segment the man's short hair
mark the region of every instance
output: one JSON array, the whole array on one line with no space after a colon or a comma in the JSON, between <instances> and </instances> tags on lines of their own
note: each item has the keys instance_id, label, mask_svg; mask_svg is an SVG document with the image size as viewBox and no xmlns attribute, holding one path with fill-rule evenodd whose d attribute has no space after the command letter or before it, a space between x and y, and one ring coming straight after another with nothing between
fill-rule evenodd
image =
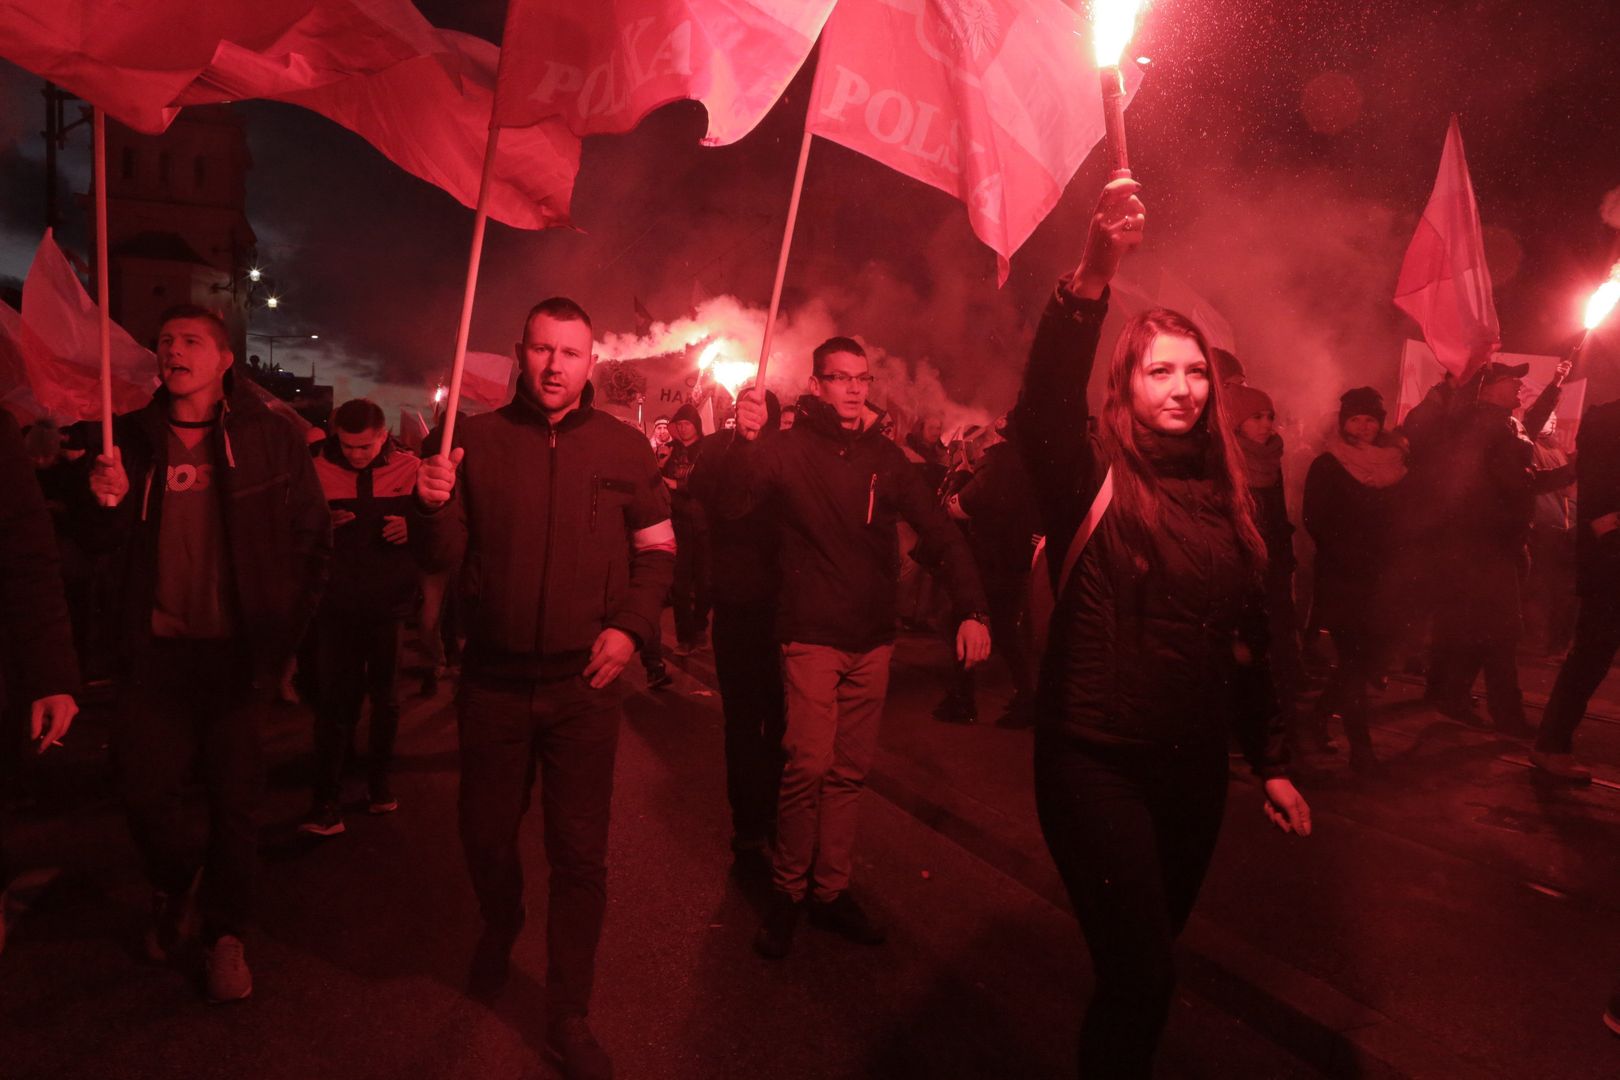
<instances>
[{"instance_id":1,"label":"man's short hair","mask_svg":"<svg viewBox=\"0 0 1620 1080\"><path fill-rule=\"evenodd\" d=\"M583 307L568 297L554 296L538 303L532 307L525 318L523 326L525 334L530 323L536 316L543 315L559 321L579 321L585 323L588 329L592 328L592 320Z\"/></svg>"},{"instance_id":2,"label":"man's short hair","mask_svg":"<svg viewBox=\"0 0 1620 1080\"><path fill-rule=\"evenodd\" d=\"M382 408L369 399L360 398L346 401L333 412L332 423L335 430L352 434L361 434L387 428L386 418Z\"/></svg>"},{"instance_id":3,"label":"man's short hair","mask_svg":"<svg viewBox=\"0 0 1620 1080\"><path fill-rule=\"evenodd\" d=\"M813 351L813 374L819 377L824 372L825 358L834 353L848 353L865 358L867 354L862 346L852 338L843 336L835 336L826 340Z\"/></svg>"},{"instance_id":4,"label":"man's short hair","mask_svg":"<svg viewBox=\"0 0 1620 1080\"><path fill-rule=\"evenodd\" d=\"M198 319L207 324L218 348L223 352L231 351L229 331L222 317L217 311L195 304L180 304L169 307L161 315L159 321L159 331L171 321L179 319Z\"/></svg>"}]
</instances>

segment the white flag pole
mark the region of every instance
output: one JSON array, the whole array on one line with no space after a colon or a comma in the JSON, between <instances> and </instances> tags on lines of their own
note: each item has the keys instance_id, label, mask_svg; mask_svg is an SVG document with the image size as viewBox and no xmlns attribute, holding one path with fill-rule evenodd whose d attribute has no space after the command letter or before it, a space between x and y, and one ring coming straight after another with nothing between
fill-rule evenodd
<instances>
[{"instance_id":1,"label":"white flag pole","mask_svg":"<svg viewBox=\"0 0 1620 1080\"><path fill-rule=\"evenodd\" d=\"M810 127L810 109L814 108L818 93L821 70L818 57L817 67L812 81L802 137L784 230L767 317L755 382L756 387L763 393L784 283L813 136Z\"/></svg>"},{"instance_id":2,"label":"white flag pole","mask_svg":"<svg viewBox=\"0 0 1620 1080\"><path fill-rule=\"evenodd\" d=\"M488 206L498 146L500 127L495 124L492 120L484 159L470 248L463 300L451 372L447 392L440 451L448 455L453 447L454 430L457 418L473 309L488 215Z\"/></svg>"},{"instance_id":3,"label":"white flag pole","mask_svg":"<svg viewBox=\"0 0 1620 1080\"><path fill-rule=\"evenodd\" d=\"M108 207L106 161L105 113L97 106L93 111L93 180L95 191L95 255L99 317L99 357L102 433L102 453L110 453L114 444L111 363L110 278L108 261Z\"/></svg>"}]
</instances>

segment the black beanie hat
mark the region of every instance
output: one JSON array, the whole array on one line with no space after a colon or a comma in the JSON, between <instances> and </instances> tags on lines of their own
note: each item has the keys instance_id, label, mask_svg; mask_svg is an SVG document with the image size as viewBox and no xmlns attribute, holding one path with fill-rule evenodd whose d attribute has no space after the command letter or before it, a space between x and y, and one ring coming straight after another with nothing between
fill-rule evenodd
<instances>
[{"instance_id":1,"label":"black beanie hat","mask_svg":"<svg viewBox=\"0 0 1620 1080\"><path fill-rule=\"evenodd\" d=\"M1346 391L1340 398L1339 423L1341 427L1345 421L1354 416L1373 416L1382 424L1386 418L1386 411L1382 396L1374 387L1360 387Z\"/></svg>"},{"instance_id":2,"label":"black beanie hat","mask_svg":"<svg viewBox=\"0 0 1620 1080\"><path fill-rule=\"evenodd\" d=\"M689 402L680 406L674 415L673 422L679 422L683 420L690 421L695 427L699 435L705 434L704 427L701 415L697 408Z\"/></svg>"}]
</instances>

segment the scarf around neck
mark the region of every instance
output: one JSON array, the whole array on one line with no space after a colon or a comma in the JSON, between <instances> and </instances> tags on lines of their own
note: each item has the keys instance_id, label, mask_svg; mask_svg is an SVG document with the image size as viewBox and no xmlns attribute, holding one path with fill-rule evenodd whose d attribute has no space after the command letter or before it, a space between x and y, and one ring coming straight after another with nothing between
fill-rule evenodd
<instances>
[{"instance_id":1,"label":"scarf around neck","mask_svg":"<svg viewBox=\"0 0 1620 1080\"><path fill-rule=\"evenodd\" d=\"M1247 482L1251 488L1265 488L1278 486L1282 480L1282 462L1284 446L1281 436L1274 433L1263 443L1257 443L1239 434L1234 437L1242 452Z\"/></svg>"},{"instance_id":2,"label":"scarf around neck","mask_svg":"<svg viewBox=\"0 0 1620 1080\"><path fill-rule=\"evenodd\" d=\"M1367 487L1384 488L1392 486L1406 475L1405 452L1399 445L1376 443L1358 446L1351 444L1336 432L1330 441L1327 449L1356 481Z\"/></svg>"}]
</instances>

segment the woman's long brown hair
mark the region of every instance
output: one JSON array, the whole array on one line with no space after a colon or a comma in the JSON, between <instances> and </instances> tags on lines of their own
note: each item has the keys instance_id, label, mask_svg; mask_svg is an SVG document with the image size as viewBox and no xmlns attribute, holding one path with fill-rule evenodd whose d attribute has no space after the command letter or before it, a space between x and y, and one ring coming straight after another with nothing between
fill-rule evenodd
<instances>
[{"instance_id":1,"label":"woman's long brown hair","mask_svg":"<svg viewBox=\"0 0 1620 1080\"><path fill-rule=\"evenodd\" d=\"M1099 425L1103 440L1113 452L1115 510L1132 539L1143 544L1144 554L1153 549L1146 543L1155 533L1160 523L1160 495L1158 479L1137 442L1131 378L1159 334L1168 334L1191 339L1209 364L1210 348L1204 334L1190 319L1170 309L1156 308L1131 317L1119 336L1110 365L1106 396ZM1233 524L1246 562L1254 573L1261 574L1266 562L1265 543L1256 526L1254 506L1233 431L1225 422L1223 394L1210 364L1210 391L1194 430L1201 424L1207 437L1206 469L1215 484L1218 498Z\"/></svg>"}]
</instances>

